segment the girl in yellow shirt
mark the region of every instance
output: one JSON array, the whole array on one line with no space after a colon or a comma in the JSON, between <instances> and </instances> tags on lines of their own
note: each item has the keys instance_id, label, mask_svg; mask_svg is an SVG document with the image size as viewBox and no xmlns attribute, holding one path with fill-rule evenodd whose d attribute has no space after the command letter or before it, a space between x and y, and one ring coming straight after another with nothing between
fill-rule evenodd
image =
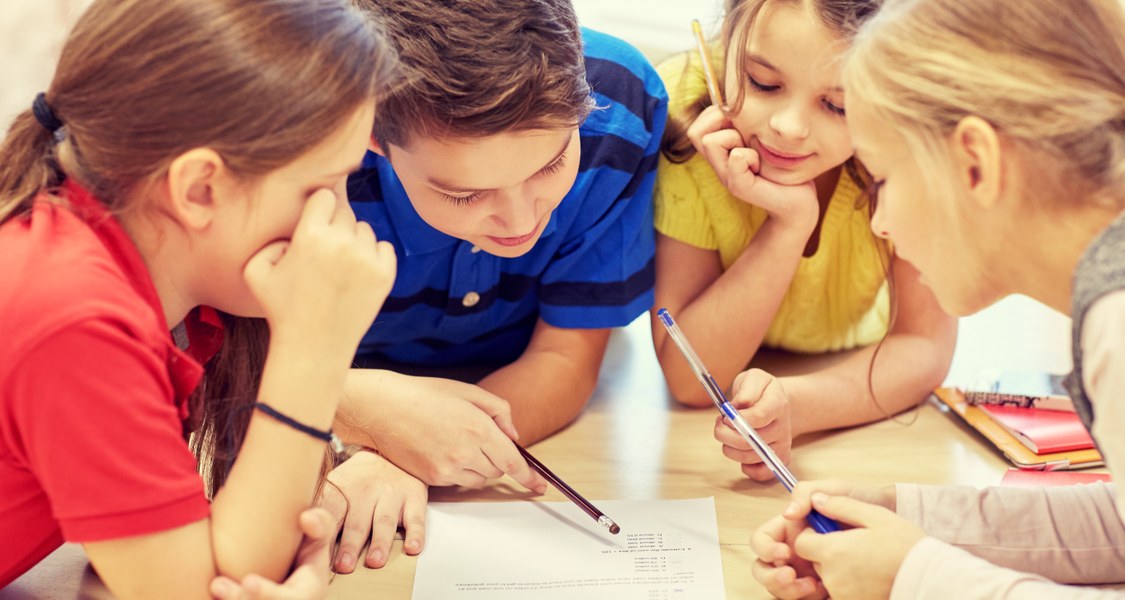
<instances>
[{"instance_id":1,"label":"girl in yellow shirt","mask_svg":"<svg viewBox=\"0 0 1125 600\"><path fill-rule=\"evenodd\" d=\"M733 390L733 402L783 460L788 460L792 438L803 433L871 421L916 404L943 379L951 359L956 328L909 265L897 259L871 234L862 167L855 162L845 119L844 95L840 82L840 59L856 28L879 8L879 0L735 0L728 9L718 49L723 56L719 86L729 100L722 108L709 102L700 58L689 55L673 58L659 68L670 95L670 121L657 176L655 218L657 231L656 304L672 311L720 385ZM657 354L674 398L690 406L709 406L709 398L658 322L653 320L653 336ZM853 350L817 373L778 378L756 368L741 373L762 346L810 355ZM743 472L755 480L769 480L773 476L740 436L720 421L714 430L726 456L741 463Z\"/></svg>"}]
</instances>

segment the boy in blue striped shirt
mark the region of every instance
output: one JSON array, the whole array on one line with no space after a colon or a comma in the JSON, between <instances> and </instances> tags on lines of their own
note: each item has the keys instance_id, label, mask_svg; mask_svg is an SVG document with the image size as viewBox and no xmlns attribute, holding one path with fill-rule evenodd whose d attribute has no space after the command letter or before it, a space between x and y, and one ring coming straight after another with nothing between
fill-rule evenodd
<instances>
[{"instance_id":1,"label":"boy in blue striped shirt","mask_svg":"<svg viewBox=\"0 0 1125 600\"><path fill-rule=\"evenodd\" d=\"M569 0L489 0L448 3L435 0L367 1L398 51L403 77L393 93L378 102L371 152L349 183L349 198L358 217L372 225L378 238L396 246L399 272L393 290L360 347L357 364L371 368L354 370L336 429L348 440L378 448L379 456L361 453L366 469L349 461L332 475L361 515L372 502L350 494L374 473L386 481L395 465L428 485L477 485L506 473L530 489L542 490L546 484L528 468L510 440L529 444L558 431L578 416L594 389L611 327L624 326L650 308L653 299L654 257L651 193L668 100L658 75L638 51L611 36L579 28ZM400 509L407 529L406 551L421 545L420 521L410 522L424 507L418 511L410 500L387 503L384 513ZM392 534L377 527L366 564L381 567ZM489 373L474 383L405 374L464 373L469 367ZM342 539L340 555L363 544ZM351 570L338 557L337 569Z\"/></svg>"}]
</instances>

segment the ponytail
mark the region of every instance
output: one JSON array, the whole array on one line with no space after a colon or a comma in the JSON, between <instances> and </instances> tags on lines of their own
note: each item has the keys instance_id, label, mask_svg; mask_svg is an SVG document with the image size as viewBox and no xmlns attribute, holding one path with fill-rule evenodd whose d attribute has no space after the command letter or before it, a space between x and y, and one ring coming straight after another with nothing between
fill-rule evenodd
<instances>
[{"instance_id":1,"label":"ponytail","mask_svg":"<svg viewBox=\"0 0 1125 600\"><path fill-rule=\"evenodd\" d=\"M20 114L11 125L0 149L0 223L27 212L34 198L42 192L58 185L62 181L55 154L54 134L38 121L31 109Z\"/></svg>"}]
</instances>

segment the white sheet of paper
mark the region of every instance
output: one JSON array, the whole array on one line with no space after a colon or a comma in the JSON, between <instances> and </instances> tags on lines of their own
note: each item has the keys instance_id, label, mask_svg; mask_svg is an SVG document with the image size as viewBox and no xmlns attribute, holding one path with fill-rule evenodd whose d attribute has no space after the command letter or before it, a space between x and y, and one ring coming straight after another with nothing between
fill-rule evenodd
<instances>
[{"instance_id":1,"label":"white sheet of paper","mask_svg":"<svg viewBox=\"0 0 1125 600\"><path fill-rule=\"evenodd\" d=\"M428 508L425 549L418 560L412 600L499 600L532 598L550 600L723 600L725 596L713 498L677 500L620 501L591 501L622 528L618 535L612 535L571 502L517 502L431 503Z\"/></svg>"}]
</instances>

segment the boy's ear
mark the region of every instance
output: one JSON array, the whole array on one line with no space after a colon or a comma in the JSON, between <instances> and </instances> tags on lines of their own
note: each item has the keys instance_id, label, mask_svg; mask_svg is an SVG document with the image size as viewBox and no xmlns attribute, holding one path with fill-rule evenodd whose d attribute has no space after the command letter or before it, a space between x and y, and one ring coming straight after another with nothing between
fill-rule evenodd
<instances>
[{"instance_id":1,"label":"boy's ear","mask_svg":"<svg viewBox=\"0 0 1125 600\"><path fill-rule=\"evenodd\" d=\"M959 185L978 206L985 209L992 207L1000 201L1004 189L1003 146L998 133L987 121L975 116L967 116L959 122L949 140L952 161L954 168L954 175Z\"/></svg>"},{"instance_id":2,"label":"boy's ear","mask_svg":"<svg viewBox=\"0 0 1125 600\"><path fill-rule=\"evenodd\" d=\"M386 158L387 154L373 135L370 137L368 149L369 150Z\"/></svg>"},{"instance_id":3,"label":"boy's ear","mask_svg":"<svg viewBox=\"0 0 1125 600\"><path fill-rule=\"evenodd\" d=\"M168 213L185 228L191 230L205 229L212 222L219 199L217 191L220 187L220 179L225 176L225 164L221 157L211 148L195 148L184 153L174 159L169 168L167 177L168 191L165 208Z\"/></svg>"}]
</instances>

